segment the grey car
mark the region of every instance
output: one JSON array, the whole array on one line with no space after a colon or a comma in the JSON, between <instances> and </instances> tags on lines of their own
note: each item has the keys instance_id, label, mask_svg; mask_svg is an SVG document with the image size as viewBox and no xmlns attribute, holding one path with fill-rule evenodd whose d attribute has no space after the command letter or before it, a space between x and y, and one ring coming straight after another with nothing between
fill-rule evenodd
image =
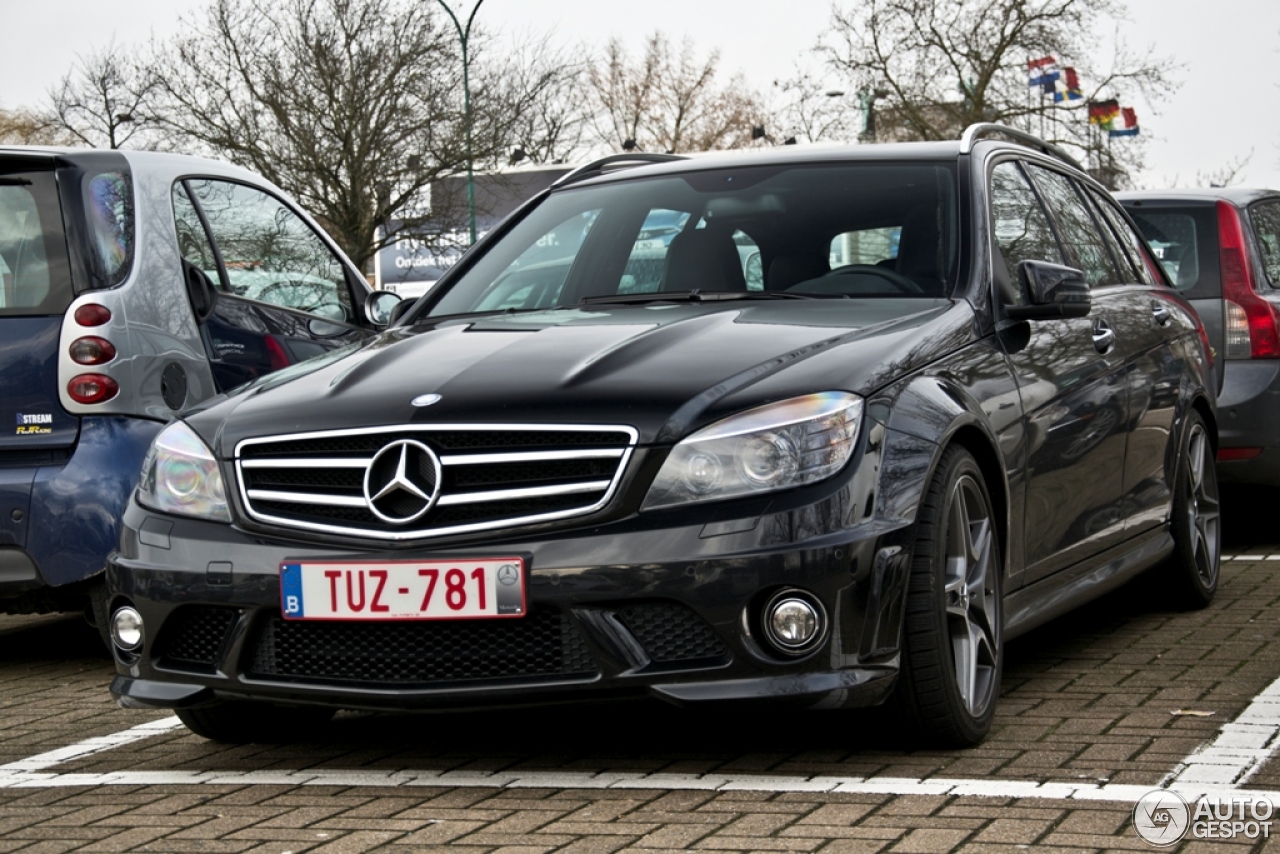
<instances>
[{"instance_id":1,"label":"grey car","mask_svg":"<svg viewBox=\"0 0 1280 854\"><path fill-rule=\"evenodd\" d=\"M1175 286L1199 313L1216 356L1215 362L1220 418L1219 474L1224 481L1280 485L1280 192L1265 189L1213 188L1120 193L1116 196L1131 215Z\"/></svg>"}]
</instances>

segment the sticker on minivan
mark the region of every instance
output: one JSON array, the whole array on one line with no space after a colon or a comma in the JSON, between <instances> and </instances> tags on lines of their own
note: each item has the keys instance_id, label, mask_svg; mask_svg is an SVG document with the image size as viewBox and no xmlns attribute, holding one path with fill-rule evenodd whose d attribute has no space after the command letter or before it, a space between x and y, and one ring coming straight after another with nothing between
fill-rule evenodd
<instances>
[{"instance_id":1,"label":"sticker on minivan","mask_svg":"<svg viewBox=\"0 0 1280 854\"><path fill-rule=\"evenodd\" d=\"M47 434L52 433L53 417L51 413L38 413L30 414L16 413L17 426L16 435Z\"/></svg>"}]
</instances>

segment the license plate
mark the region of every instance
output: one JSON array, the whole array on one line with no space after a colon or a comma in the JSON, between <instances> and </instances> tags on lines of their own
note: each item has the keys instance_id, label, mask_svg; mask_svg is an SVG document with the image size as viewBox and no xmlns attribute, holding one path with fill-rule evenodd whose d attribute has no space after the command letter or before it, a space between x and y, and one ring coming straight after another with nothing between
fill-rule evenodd
<instances>
[{"instance_id":1,"label":"license plate","mask_svg":"<svg viewBox=\"0 0 1280 854\"><path fill-rule=\"evenodd\" d=\"M526 614L524 561L520 558L496 558L435 561L347 562L282 562L280 569L282 615L287 619L310 620L432 620L522 617Z\"/></svg>"}]
</instances>

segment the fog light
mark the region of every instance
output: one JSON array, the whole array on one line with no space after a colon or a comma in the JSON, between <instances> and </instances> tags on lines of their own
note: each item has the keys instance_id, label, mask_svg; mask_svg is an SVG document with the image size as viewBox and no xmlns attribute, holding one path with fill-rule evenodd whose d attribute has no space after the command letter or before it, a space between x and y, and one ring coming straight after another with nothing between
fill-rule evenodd
<instances>
[{"instance_id":1,"label":"fog light","mask_svg":"<svg viewBox=\"0 0 1280 854\"><path fill-rule=\"evenodd\" d=\"M763 625L767 639L778 651L788 654L800 654L814 648L821 642L826 630L826 619L824 610L818 600L810 594L793 589L781 591L772 597L763 609Z\"/></svg>"},{"instance_id":2,"label":"fog light","mask_svg":"<svg viewBox=\"0 0 1280 854\"><path fill-rule=\"evenodd\" d=\"M116 610L112 616L110 630L113 641L120 648L129 651L135 650L141 645L143 637L143 621L141 615L136 609L127 606Z\"/></svg>"}]
</instances>

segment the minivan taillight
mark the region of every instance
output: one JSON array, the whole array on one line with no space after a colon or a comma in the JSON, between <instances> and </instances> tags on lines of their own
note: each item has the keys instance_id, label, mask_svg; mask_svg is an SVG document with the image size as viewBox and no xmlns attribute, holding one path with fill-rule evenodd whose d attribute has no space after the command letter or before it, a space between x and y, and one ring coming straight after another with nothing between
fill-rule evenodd
<instances>
[{"instance_id":1,"label":"minivan taillight","mask_svg":"<svg viewBox=\"0 0 1280 854\"><path fill-rule=\"evenodd\" d=\"M119 390L118 384L108 376L100 374L81 374L71 379L68 384L67 389L68 396L77 403L86 404L102 403L116 396Z\"/></svg>"},{"instance_id":2,"label":"minivan taillight","mask_svg":"<svg viewBox=\"0 0 1280 854\"><path fill-rule=\"evenodd\" d=\"M1254 289L1243 225L1238 211L1227 202L1219 201L1216 206L1218 219L1220 265L1223 296L1225 300L1225 357L1231 359L1280 358L1280 334L1276 331L1280 316L1275 305L1258 294Z\"/></svg>"}]
</instances>

